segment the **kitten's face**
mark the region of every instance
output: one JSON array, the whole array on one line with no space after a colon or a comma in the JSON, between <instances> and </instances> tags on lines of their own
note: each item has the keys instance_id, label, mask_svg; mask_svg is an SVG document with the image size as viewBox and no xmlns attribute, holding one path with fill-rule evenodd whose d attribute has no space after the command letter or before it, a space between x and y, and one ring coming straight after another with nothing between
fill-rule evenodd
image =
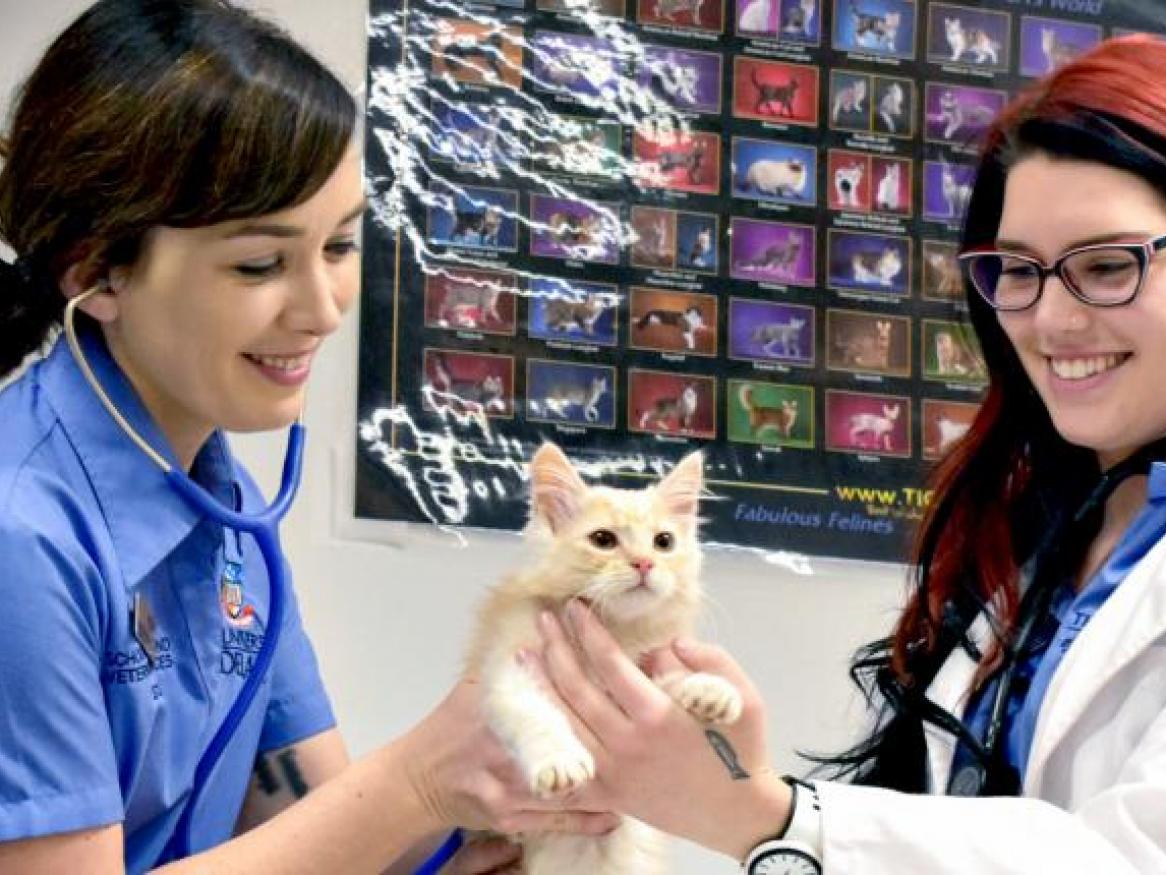
<instances>
[{"instance_id":1,"label":"kitten's face","mask_svg":"<svg viewBox=\"0 0 1166 875\"><path fill-rule=\"evenodd\" d=\"M557 573L547 576L545 597L558 602L578 597L587 600L601 617L620 622L692 607L699 598L700 551L698 546L696 512L702 480L700 454L690 454L660 483L639 491L586 486L556 446L547 444L532 459L533 513L530 534L540 539L546 551L546 565Z\"/></svg>"}]
</instances>

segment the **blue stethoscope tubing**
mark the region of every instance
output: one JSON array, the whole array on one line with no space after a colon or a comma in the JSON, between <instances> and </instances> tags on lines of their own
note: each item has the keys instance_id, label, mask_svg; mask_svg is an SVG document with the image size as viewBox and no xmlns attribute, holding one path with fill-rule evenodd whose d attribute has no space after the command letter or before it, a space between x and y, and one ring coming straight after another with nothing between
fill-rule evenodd
<instances>
[{"instance_id":1,"label":"blue stethoscope tubing","mask_svg":"<svg viewBox=\"0 0 1166 875\"><path fill-rule=\"evenodd\" d=\"M431 856L419 868L415 870L414 875L436 875L454 856L464 843L464 837L461 830L456 830L451 833Z\"/></svg>"},{"instance_id":2,"label":"blue stethoscope tubing","mask_svg":"<svg viewBox=\"0 0 1166 875\"><path fill-rule=\"evenodd\" d=\"M290 427L279 492L268 508L258 514L246 515L227 508L179 469L171 468L166 474L169 484L194 507L215 521L236 531L249 534L254 538L264 560L269 579L269 605L264 640L239 694L196 766L190 797L174 830L177 860L189 855L191 825L194 811L214 769L251 705L268 672L279 641L289 582L278 530L279 525L290 508L301 481L305 430L298 421Z\"/></svg>"}]
</instances>

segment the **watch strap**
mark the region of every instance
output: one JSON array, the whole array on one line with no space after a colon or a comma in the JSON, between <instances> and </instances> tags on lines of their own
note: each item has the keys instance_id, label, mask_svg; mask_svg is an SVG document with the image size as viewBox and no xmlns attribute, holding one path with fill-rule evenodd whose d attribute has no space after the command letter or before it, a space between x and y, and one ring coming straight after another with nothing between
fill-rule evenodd
<instances>
[{"instance_id":1,"label":"watch strap","mask_svg":"<svg viewBox=\"0 0 1166 875\"><path fill-rule=\"evenodd\" d=\"M781 779L790 786L792 792L790 809L785 824L779 833L757 844L746 856L742 864L743 872L748 873L752 865L761 857L782 849L788 849L810 856L820 867L823 854L823 845L820 800L815 786L787 775Z\"/></svg>"},{"instance_id":2,"label":"watch strap","mask_svg":"<svg viewBox=\"0 0 1166 875\"><path fill-rule=\"evenodd\" d=\"M815 858L820 861L823 853L822 822L821 805L817 790L813 784L785 775L783 779L793 791L790 817L783 832L777 838L786 841L797 842L808 847L813 851Z\"/></svg>"}]
</instances>

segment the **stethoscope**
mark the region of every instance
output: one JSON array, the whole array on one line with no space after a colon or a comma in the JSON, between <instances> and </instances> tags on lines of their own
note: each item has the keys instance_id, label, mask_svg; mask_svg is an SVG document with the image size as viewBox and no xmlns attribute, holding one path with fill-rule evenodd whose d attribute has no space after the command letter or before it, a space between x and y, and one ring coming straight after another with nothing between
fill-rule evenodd
<instances>
[{"instance_id":1,"label":"stethoscope","mask_svg":"<svg viewBox=\"0 0 1166 875\"><path fill-rule=\"evenodd\" d=\"M83 375L105 408L128 437L161 469L172 488L197 510L216 522L239 532L250 534L255 540L265 563L269 582L269 602L266 634L252 667L235 701L196 766L190 795L167 849L179 860L189 855L192 818L211 774L249 708L268 671L279 641L288 583L278 528L290 507L301 481L304 438L303 422L298 420L290 428L279 491L273 502L261 513L246 515L227 508L180 469L175 467L143 439L112 402L86 360L75 331L74 314L78 305L104 287L97 285L69 301L64 312L63 325L69 347Z\"/></svg>"},{"instance_id":2,"label":"stethoscope","mask_svg":"<svg viewBox=\"0 0 1166 875\"><path fill-rule=\"evenodd\" d=\"M937 724L964 743L976 760L954 771L948 783L947 795L968 797L1019 795L1022 779L1016 768L1005 760L1001 744L1004 733L1009 702L1018 667L1041 619L1047 612L1061 578L1059 564L1050 562L1055 548L1103 505L1117 487L1129 477L1146 474L1155 458L1163 452L1162 444L1153 444L1143 448L1104 472L1091 492L1073 514L1063 516L1046 530L1026 566L1029 581L1018 608L1018 626L1013 642L1006 645L1003 664L986 726L981 739L961 720L924 697L920 697L923 719Z\"/></svg>"},{"instance_id":3,"label":"stethoscope","mask_svg":"<svg viewBox=\"0 0 1166 875\"><path fill-rule=\"evenodd\" d=\"M180 469L175 467L150 445L123 416L101 385L86 359L75 330L74 318L76 307L104 287L99 284L70 300L65 308L63 324L69 348L84 377L107 411L126 435L161 469L171 487L196 509L217 523L254 538L264 561L269 581L269 598L267 628L263 642L241 690L196 766L189 798L166 850L171 859L182 859L190 855L193 815L214 769L252 703L269 669L278 644L289 583L279 535L279 526L289 510L301 481L305 431L301 417L290 427L278 495L261 513L246 515L227 508ZM451 859L463 843L462 833L454 830L414 875L434 875Z\"/></svg>"}]
</instances>

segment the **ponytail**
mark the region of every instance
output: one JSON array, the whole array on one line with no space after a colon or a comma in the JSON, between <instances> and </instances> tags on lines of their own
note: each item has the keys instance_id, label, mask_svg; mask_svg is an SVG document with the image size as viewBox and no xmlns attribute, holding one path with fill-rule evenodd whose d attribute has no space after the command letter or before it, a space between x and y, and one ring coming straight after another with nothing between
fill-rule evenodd
<instances>
[{"instance_id":1,"label":"ponytail","mask_svg":"<svg viewBox=\"0 0 1166 875\"><path fill-rule=\"evenodd\" d=\"M61 319L64 300L33 266L30 260L21 257L13 265L0 260L0 381L18 368L28 355L43 345L52 327Z\"/></svg>"}]
</instances>

